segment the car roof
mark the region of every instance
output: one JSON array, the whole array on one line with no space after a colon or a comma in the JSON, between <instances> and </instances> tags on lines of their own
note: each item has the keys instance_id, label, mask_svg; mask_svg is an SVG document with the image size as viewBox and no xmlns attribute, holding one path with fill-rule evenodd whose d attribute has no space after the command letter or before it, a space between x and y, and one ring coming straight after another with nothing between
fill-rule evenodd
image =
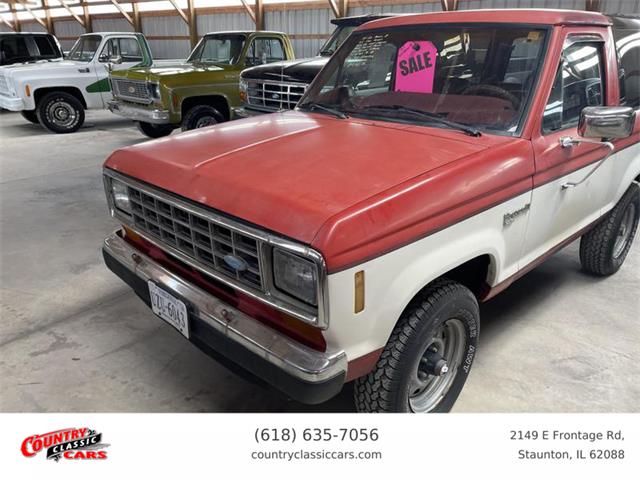
<instances>
[{"instance_id":1,"label":"car roof","mask_svg":"<svg viewBox=\"0 0 640 480\"><path fill-rule=\"evenodd\" d=\"M602 13L571 10L547 9L483 9L481 10L471 10L427 13L423 14L407 15L372 21L360 27L360 30L389 27L437 23L496 23L542 25L559 25L564 24L577 25L599 25L606 26L611 25L611 20Z\"/></svg>"},{"instance_id":2,"label":"car roof","mask_svg":"<svg viewBox=\"0 0 640 480\"><path fill-rule=\"evenodd\" d=\"M0 32L0 36L11 35L11 36L28 35L48 35L52 36L53 35L47 32Z\"/></svg>"},{"instance_id":3,"label":"car roof","mask_svg":"<svg viewBox=\"0 0 640 480\"><path fill-rule=\"evenodd\" d=\"M284 33L278 31L260 30L254 31L256 30L231 30L229 31L221 31L209 32L203 35L204 36L216 35L235 34L242 34L247 35L260 33L258 34L269 34L284 35Z\"/></svg>"},{"instance_id":4,"label":"car roof","mask_svg":"<svg viewBox=\"0 0 640 480\"><path fill-rule=\"evenodd\" d=\"M340 26L346 25L347 26L358 26L370 21L393 17L400 14L388 13L381 13L379 14L368 14L355 16L345 17L336 18L331 20L332 24Z\"/></svg>"}]
</instances>

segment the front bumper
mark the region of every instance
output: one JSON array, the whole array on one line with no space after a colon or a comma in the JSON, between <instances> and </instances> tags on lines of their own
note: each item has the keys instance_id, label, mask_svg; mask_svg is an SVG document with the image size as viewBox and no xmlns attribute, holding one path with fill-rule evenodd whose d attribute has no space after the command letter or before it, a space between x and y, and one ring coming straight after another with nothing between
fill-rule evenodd
<instances>
[{"instance_id":1,"label":"front bumper","mask_svg":"<svg viewBox=\"0 0 640 480\"><path fill-rule=\"evenodd\" d=\"M23 100L21 98L4 95L0 94L0 108L3 108L7 110L14 111L21 111L25 109Z\"/></svg>"},{"instance_id":2,"label":"front bumper","mask_svg":"<svg viewBox=\"0 0 640 480\"><path fill-rule=\"evenodd\" d=\"M141 105L139 106L117 100L112 100L107 103L108 109L113 113L133 120L155 124L170 124L170 114L168 110L157 109Z\"/></svg>"},{"instance_id":3,"label":"front bumper","mask_svg":"<svg viewBox=\"0 0 640 480\"><path fill-rule=\"evenodd\" d=\"M293 399L310 404L322 403L340 392L345 381L348 360L344 352L319 352L303 345L268 327L177 276L130 245L116 232L104 240L103 253L106 265L132 288L150 306L150 300L147 282L151 280L164 289L185 302L189 308L191 341L205 352L224 363L231 363L263 381L275 387Z\"/></svg>"}]
</instances>

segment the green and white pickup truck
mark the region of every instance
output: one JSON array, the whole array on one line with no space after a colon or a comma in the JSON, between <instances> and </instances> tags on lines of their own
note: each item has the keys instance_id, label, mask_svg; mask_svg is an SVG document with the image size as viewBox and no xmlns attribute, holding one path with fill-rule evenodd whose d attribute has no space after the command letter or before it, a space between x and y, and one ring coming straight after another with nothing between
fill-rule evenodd
<instances>
[{"instance_id":1,"label":"green and white pickup truck","mask_svg":"<svg viewBox=\"0 0 640 480\"><path fill-rule=\"evenodd\" d=\"M104 109L112 97L108 77L110 69L117 70L130 68L136 66L150 66L152 62L151 51L145 38L141 33L118 32L102 32L81 35L66 58L52 61L33 64L18 64L0 67L0 107L8 110L21 112L25 119L33 123L39 123L48 130L55 133L70 133L78 130L84 122L84 111L88 109Z\"/></svg>"}]
</instances>

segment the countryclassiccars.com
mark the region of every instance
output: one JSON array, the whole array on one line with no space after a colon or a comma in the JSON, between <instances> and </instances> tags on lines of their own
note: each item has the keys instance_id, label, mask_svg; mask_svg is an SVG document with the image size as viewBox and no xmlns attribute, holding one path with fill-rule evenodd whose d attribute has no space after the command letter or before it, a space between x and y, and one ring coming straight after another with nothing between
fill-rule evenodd
<instances>
[{"instance_id":1,"label":"countryclassiccars.com","mask_svg":"<svg viewBox=\"0 0 640 480\"><path fill-rule=\"evenodd\" d=\"M639 20L588 12L542 10L497 10L448 12L386 18L363 24L347 39L307 89L294 110L250 118L204 130L118 150L104 163L104 183L110 210L123 226L103 241L104 262L161 317L202 350L302 402L320 403L339 393L346 382L354 382L356 408L363 412L446 412L452 408L468 376L477 353L480 328L479 302L492 298L557 251L580 237L580 260L586 273L606 277L620 269L634 240L640 209L640 123L636 114L640 104L637 58L625 54L640 30Z\"/></svg>"}]
</instances>

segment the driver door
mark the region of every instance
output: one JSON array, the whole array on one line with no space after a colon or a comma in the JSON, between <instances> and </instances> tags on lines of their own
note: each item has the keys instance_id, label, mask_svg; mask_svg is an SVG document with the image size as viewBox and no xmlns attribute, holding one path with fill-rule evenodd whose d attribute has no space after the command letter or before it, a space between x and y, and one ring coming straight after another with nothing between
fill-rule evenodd
<instances>
[{"instance_id":1,"label":"driver door","mask_svg":"<svg viewBox=\"0 0 640 480\"><path fill-rule=\"evenodd\" d=\"M137 38L134 36L123 36L119 37L112 37L105 41L98 56L98 62L96 66L96 72L99 80L100 92L101 97L104 104L112 98L110 87L108 83L108 77L109 73L108 66L112 57L119 56L123 61L118 64L111 64L111 68L115 71L128 69L140 64L143 60L142 50Z\"/></svg>"},{"instance_id":2,"label":"driver door","mask_svg":"<svg viewBox=\"0 0 640 480\"><path fill-rule=\"evenodd\" d=\"M586 143L565 147L559 141L564 137L578 137L577 128L580 113L585 106L607 105L607 57L605 53L605 37L598 33L582 34L567 34L556 76L542 116L541 126L532 139L534 149L536 169L530 214L520 268L549 253L554 248L577 233L597 219L606 202L606 193L613 178L611 164L605 161L592 175L588 175L609 152L605 146ZM567 182L580 182L586 178L584 182L574 187L567 187Z\"/></svg>"}]
</instances>

